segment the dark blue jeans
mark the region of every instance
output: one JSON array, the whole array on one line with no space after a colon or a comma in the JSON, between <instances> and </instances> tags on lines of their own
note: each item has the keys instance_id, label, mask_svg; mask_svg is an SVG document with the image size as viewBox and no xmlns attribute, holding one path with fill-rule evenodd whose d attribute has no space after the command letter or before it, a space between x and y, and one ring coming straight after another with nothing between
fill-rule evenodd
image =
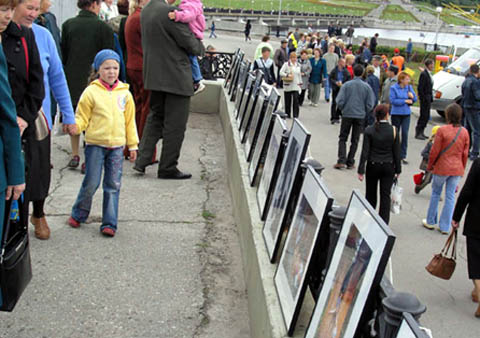
<instances>
[{"instance_id":1,"label":"dark blue jeans","mask_svg":"<svg viewBox=\"0 0 480 338\"><path fill-rule=\"evenodd\" d=\"M474 159L479 156L480 140L480 111L470 110L465 110L465 115L466 121L468 128L471 132L471 145L470 158Z\"/></svg>"},{"instance_id":2,"label":"dark blue jeans","mask_svg":"<svg viewBox=\"0 0 480 338\"><path fill-rule=\"evenodd\" d=\"M123 148L108 148L92 145L87 145L85 149L86 169L86 173L76 201L73 207L71 216L77 221L82 223L86 221L90 213L93 197L100 184L102 176L102 171L104 171L103 188L104 193L103 200L103 205L102 226L107 226L116 230L118 221L118 208L124 157L123 156Z\"/></svg>"},{"instance_id":3,"label":"dark blue jeans","mask_svg":"<svg viewBox=\"0 0 480 338\"><path fill-rule=\"evenodd\" d=\"M410 115L392 115L391 117L392 125L396 127L398 132L401 133L401 159L406 159L407 155L408 141L408 135L410 123Z\"/></svg>"}]
</instances>

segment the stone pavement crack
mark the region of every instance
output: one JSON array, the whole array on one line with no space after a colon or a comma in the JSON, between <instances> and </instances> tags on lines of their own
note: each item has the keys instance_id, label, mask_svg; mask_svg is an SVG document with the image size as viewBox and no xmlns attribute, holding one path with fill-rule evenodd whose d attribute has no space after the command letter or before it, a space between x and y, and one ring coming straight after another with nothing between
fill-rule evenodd
<instances>
[{"instance_id":1,"label":"stone pavement crack","mask_svg":"<svg viewBox=\"0 0 480 338\"><path fill-rule=\"evenodd\" d=\"M47 203L46 201L47 206L53 206L51 205L54 200L54 196L56 191L62 186L62 182L64 177L64 170L69 169L67 164L66 166L59 169L59 177L57 178L53 187L49 192L49 194L47 198ZM58 150L63 152L69 155L69 154L68 150L67 150L60 145L53 141L53 143L57 148Z\"/></svg>"}]
</instances>

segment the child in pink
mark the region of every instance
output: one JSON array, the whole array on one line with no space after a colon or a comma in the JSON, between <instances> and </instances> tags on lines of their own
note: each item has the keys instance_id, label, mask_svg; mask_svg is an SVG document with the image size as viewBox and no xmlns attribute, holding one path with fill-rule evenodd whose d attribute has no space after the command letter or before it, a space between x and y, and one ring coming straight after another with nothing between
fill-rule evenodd
<instances>
[{"instance_id":1,"label":"child in pink","mask_svg":"<svg viewBox=\"0 0 480 338\"><path fill-rule=\"evenodd\" d=\"M203 12L203 5L201 0L182 0L178 7L179 7L180 11L175 10L175 11L169 13L169 18L178 22L187 23L191 31L197 39L203 40L206 24ZM201 82L203 79L197 57L193 55L189 55L192 71L195 94L196 94L203 90L205 87Z\"/></svg>"}]
</instances>

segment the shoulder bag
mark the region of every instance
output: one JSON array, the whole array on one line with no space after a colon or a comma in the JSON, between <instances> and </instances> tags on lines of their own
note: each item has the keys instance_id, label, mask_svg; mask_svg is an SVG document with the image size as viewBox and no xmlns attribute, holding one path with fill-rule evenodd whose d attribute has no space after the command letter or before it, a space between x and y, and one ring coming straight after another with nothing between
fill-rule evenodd
<instances>
[{"instance_id":1,"label":"shoulder bag","mask_svg":"<svg viewBox=\"0 0 480 338\"><path fill-rule=\"evenodd\" d=\"M426 267L426 270L431 274L437 277L442 279L449 280L453 274L456 266L456 255L457 233L456 229L451 232L444 247L440 253L435 255ZM452 248L451 254L448 258L448 253L450 249L451 246Z\"/></svg>"},{"instance_id":2,"label":"shoulder bag","mask_svg":"<svg viewBox=\"0 0 480 338\"><path fill-rule=\"evenodd\" d=\"M6 311L11 312L25 289L29 283L32 277L31 259L30 256L28 231L21 216L12 222L11 215L13 200L11 199L5 202L5 214L3 228L4 232L0 242L1 247L0 256L0 290L1 294L0 301L0 311ZM21 202L19 199L18 203L20 212L19 215L21 215Z\"/></svg>"},{"instance_id":3,"label":"shoulder bag","mask_svg":"<svg viewBox=\"0 0 480 338\"><path fill-rule=\"evenodd\" d=\"M42 108L41 107L37 114L37 118L35 120L35 136L38 141L42 141L49 135L50 131L47 120ZM29 56L27 43L25 37L21 37L21 39L25 55L26 65L27 81L29 81Z\"/></svg>"},{"instance_id":4,"label":"shoulder bag","mask_svg":"<svg viewBox=\"0 0 480 338\"><path fill-rule=\"evenodd\" d=\"M292 71L289 61L287 65L288 65L289 71L287 75L282 77L282 81L288 83L292 83L294 81L294 77L293 70Z\"/></svg>"}]
</instances>

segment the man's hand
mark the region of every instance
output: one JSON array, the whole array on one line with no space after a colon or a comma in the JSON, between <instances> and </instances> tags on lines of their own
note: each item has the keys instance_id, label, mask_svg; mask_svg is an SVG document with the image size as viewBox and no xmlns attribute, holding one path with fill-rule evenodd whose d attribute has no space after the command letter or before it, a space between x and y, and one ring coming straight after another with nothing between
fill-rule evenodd
<instances>
[{"instance_id":1,"label":"man's hand","mask_svg":"<svg viewBox=\"0 0 480 338\"><path fill-rule=\"evenodd\" d=\"M137 150L133 150L135 151L129 151L129 161L133 163L134 162L136 161L137 157Z\"/></svg>"},{"instance_id":2,"label":"man's hand","mask_svg":"<svg viewBox=\"0 0 480 338\"><path fill-rule=\"evenodd\" d=\"M23 133L28 126L28 124L25 120L20 117L17 116L17 123L19 127L20 131L20 135L23 135Z\"/></svg>"},{"instance_id":3,"label":"man's hand","mask_svg":"<svg viewBox=\"0 0 480 338\"><path fill-rule=\"evenodd\" d=\"M6 200L8 200L11 198L13 193L13 199L16 200L19 198L24 191L26 186L25 183L24 184L12 186L8 186L6 192Z\"/></svg>"},{"instance_id":4,"label":"man's hand","mask_svg":"<svg viewBox=\"0 0 480 338\"><path fill-rule=\"evenodd\" d=\"M175 11L170 12L168 13L168 17L172 20L175 20L176 19L176 15Z\"/></svg>"},{"instance_id":5,"label":"man's hand","mask_svg":"<svg viewBox=\"0 0 480 338\"><path fill-rule=\"evenodd\" d=\"M358 177L359 181L363 181L364 179L364 175L362 174L358 174Z\"/></svg>"},{"instance_id":6,"label":"man's hand","mask_svg":"<svg viewBox=\"0 0 480 338\"><path fill-rule=\"evenodd\" d=\"M459 223L453 220L452 219L452 223L451 223L453 228L456 229L460 228L459 227Z\"/></svg>"}]
</instances>

